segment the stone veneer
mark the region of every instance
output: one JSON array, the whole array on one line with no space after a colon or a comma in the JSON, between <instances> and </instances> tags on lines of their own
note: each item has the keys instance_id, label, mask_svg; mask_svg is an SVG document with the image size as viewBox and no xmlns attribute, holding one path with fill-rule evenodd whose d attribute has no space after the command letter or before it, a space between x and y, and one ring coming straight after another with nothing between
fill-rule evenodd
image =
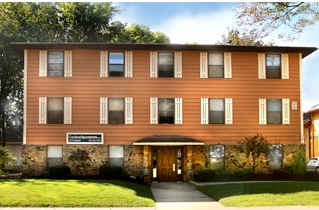
<instances>
[{"instance_id":1,"label":"stone veneer","mask_svg":"<svg viewBox=\"0 0 319 210\"><path fill-rule=\"evenodd\" d=\"M152 156L151 151L151 146L142 146L124 145L124 170L127 175L138 177L143 177L145 182L149 183L152 181L151 177L152 171L151 162ZM22 156L26 161L26 166L23 171L23 174L27 176L37 176L48 175L47 152L47 145L22 145ZM209 168L209 145L205 145L203 146L184 146L184 165L183 163L184 171L183 178L185 182L187 182L194 179L194 176L198 174L198 171L205 168ZM63 145L63 156L61 163L71 166L72 175L79 175L69 162L68 157L74 149L88 149L92 159L89 169L89 175L98 175L99 171L98 170L101 165L108 164L108 145ZM236 154L237 148L236 145L225 145L225 171L228 173L232 173L239 169L229 161L228 157L235 154L237 159L241 162L247 161L245 154ZM283 167L286 168L292 160L297 151L301 150L305 152L306 148L304 144L300 145L292 144L290 145L283 145L284 158L283 161ZM272 173L268 168L267 158L263 157L262 163L256 169L256 173ZM247 165L251 165L251 160L248 160Z\"/></svg>"}]
</instances>

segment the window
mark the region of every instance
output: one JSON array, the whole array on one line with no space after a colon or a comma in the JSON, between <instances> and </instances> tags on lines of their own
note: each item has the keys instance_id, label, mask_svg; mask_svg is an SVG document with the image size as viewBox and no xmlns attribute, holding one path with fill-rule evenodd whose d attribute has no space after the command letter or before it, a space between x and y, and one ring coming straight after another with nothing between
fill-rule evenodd
<instances>
[{"instance_id":1,"label":"window","mask_svg":"<svg viewBox=\"0 0 319 210\"><path fill-rule=\"evenodd\" d=\"M272 55L268 54L266 56L266 78L269 79L280 79L281 77L281 56L277 54L276 55Z\"/></svg>"},{"instance_id":2,"label":"window","mask_svg":"<svg viewBox=\"0 0 319 210\"><path fill-rule=\"evenodd\" d=\"M48 51L43 50L39 51L39 77L72 77L72 51Z\"/></svg>"},{"instance_id":3,"label":"window","mask_svg":"<svg viewBox=\"0 0 319 210\"><path fill-rule=\"evenodd\" d=\"M124 147L122 146L109 146L109 165L112 166L119 166L123 168L124 168Z\"/></svg>"},{"instance_id":4,"label":"window","mask_svg":"<svg viewBox=\"0 0 319 210\"><path fill-rule=\"evenodd\" d=\"M182 106L182 98L150 98L150 124L182 124L183 113Z\"/></svg>"},{"instance_id":5,"label":"window","mask_svg":"<svg viewBox=\"0 0 319 210\"><path fill-rule=\"evenodd\" d=\"M223 99L209 99L209 123L212 124L224 124L225 120L225 100Z\"/></svg>"},{"instance_id":6,"label":"window","mask_svg":"<svg viewBox=\"0 0 319 210\"><path fill-rule=\"evenodd\" d=\"M62 98L48 98L47 117L48 115L47 122L49 124L63 124L64 120L64 109L63 107L64 103L64 99Z\"/></svg>"},{"instance_id":7,"label":"window","mask_svg":"<svg viewBox=\"0 0 319 210\"><path fill-rule=\"evenodd\" d=\"M158 53L158 76L161 77L174 77L174 53Z\"/></svg>"},{"instance_id":8,"label":"window","mask_svg":"<svg viewBox=\"0 0 319 210\"><path fill-rule=\"evenodd\" d=\"M201 124L233 124L232 102L232 98L210 98L212 99L206 98L201 98Z\"/></svg>"},{"instance_id":9,"label":"window","mask_svg":"<svg viewBox=\"0 0 319 210\"><path fill-rule=\"evenodd\" d=\"M174 120L175 112L174 108L175 102L174 98L167 98L165 99L162 98L158 99L158 104L159 124L174 124Z\"/></svg>"},{"instance_id":10,"label":"window","mask_svg":"<svg viewBox=\"0 0 319 210\"><path fill-rule=\"evenodd\" d=\"M125 112L124 105L124 98L109 98L109 102L108 106L109 108L108 113L109 119L108 117L109 124L124 124L125 120L124 113Z\"/></svg>"},{"instance_id":11,"label":"window","mask_svg":"<svg viewBox=\"0 0 319 210\"><path fill-rule=\"evenodd\" d=\"M63 164L62 157L62 146L47 146L47 163L48 167L59 165L61 165Z\"/></svg>"},{"instance_id":12,"label":"window","mask_svg":"<svg viewBox=\"0 0 319 210\"><path fill-rule=\"evenodd\" d=\"M211 145L210 148L210 155L209 153L210 161L210 169L215 170L224 170L225 166L225 149L224 145Z\"/></svg>"},{"instance_id":13,"label":"window","mask_svg":"<svg viewBox=\"0 0 319 210\"><path fill-rule=\"evenodd\" d=\"M290 110L289 99L259 99L259 124L290 124Z\"/></svg>"},{"instance_id":14,"label":"window","mask_svg":"<svg viewBox=\"0 0 319 210\"><path fill-rule=\"evenodd\" d=\"M267 99L267 123L270 124L281 124L282 122L282 100L280 99Z\"/></svg>"},{"instance_id":15,"label":"window","mask_svg":"<svg viewBox=\"0 0 319 210\"><path fill-rule=\"evenodd\" d=\"M100 124L133 124L133 98L113 98L101 97L100 100Z\"/></svg>"},{"instance_id":16,"label":"window","mask_svg":"<svg viewBox=\"0 0 319 210\"><path fill-rule=\"evenodd\" d=\"M39 124L72 124L72 97L56 98L52 97L52 98L43 97L39 97Z\"/></svg>"},{"instance_id":17,"label":"window","mask_svg":"<svg viewBox=\"0 0 319 210\"><path fill-rule=\"evenodd\" d=\"M261 79L289 79L289 54L269 54L259 53L258 56L258 78Z\"/></svg>"},{"instance_id":18,"label":"window","mask_svg":"<svg viewBox=\"0 0 319 210\"><path fill-rule=\"evenodd\" d=\"M124 75L124 53L122 52L109 52L109 76L112 77L123 77Z\"/></svg>"},{"instance_id":19,"label":"window","mask_svg":"<svg viewBox=\"0 0 319 210\"><path fill-rule=\"evenodd\" d=\"M150 52L150 77L153 78L161 77L168 78L182 78L182 52Z\"/></svg>"},{"instance_id":20,"label":"window","mask_svg":"<svg viewBox=\"0 0 319 210\"><path fill-rule=\"evenodd\" d=\"M200 55L200 78L232 78L232 68L231 53L226 53L208 52L210 53L205 52L201 52Z\"/></svg>"},{"instance_id":21,"label":"window","mask_svg":"<svg viewBox=\"0 0 319 210\"><path fill-rule=\"evenodd\" d=\"M271 145L269 151L269 161L268 163L269 169L274 170L278 170L282 169L283 163L283 146L281 145Z\"/></svg>"},{"instance_id":22,"label":"window","mask_svg":"<svg viewBox=\"0 0 319 210\"><path fill-rule=\"evenodd\" d=\"M223 78L224 76L224 60L223 53L209 53L208 56L208 77L211 78Z\"/></svg>"},{"instance_id":23,"label":"window","mask_svg":"<svg viewBox=\"0 0 319 210\"><path fill-rule=\"evenodd\" d=\"M48 52L48 76L58 76L62 77L63 76L64 66L64 53L62 52Z\"/></svg>"}]
</instances>

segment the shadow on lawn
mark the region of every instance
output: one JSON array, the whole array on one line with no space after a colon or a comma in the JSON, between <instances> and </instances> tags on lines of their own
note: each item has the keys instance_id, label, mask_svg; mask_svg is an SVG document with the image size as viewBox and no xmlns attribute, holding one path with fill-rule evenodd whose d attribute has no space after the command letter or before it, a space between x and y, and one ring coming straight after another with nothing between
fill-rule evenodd
<instances>
[{"instance_id":1,"label":"shadow on lawn","mask_svg":"<svg viewBox=\"0 0 319 210\"><path fill-rule=\"evenodd\" d=\"M308 191L319 192L319 182L268 182L248 183L242 182L244 183L230 184L210 185L199 187L199 190L211 197L217 201L223 198L240 195L263 194L285 194L301 192Z\"/></svg>"}]
</instances>

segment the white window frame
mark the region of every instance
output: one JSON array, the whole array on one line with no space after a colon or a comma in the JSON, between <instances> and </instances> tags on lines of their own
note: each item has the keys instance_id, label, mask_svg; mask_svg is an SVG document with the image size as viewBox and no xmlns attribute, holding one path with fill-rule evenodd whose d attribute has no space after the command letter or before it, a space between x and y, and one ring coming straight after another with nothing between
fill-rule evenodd
<instances>
[{"instance_id":1,"label":"white window frame","mask_svg":"<svg viewBox=\"0 0 319 210\"><path fill-rule=\"evenodd\" d=\"M48 77L48 73L47 75L48 69L48 51L46 50L40 50L39 53L39 77ZM72 77L72 51L63 51L64 53L64 77Z\"/></svg>"},{"instance_id":2,"label":"white window frame","mask_svg":"<svg viewBox=\"0 0 319 210\"><path fill-rule=\"evenodd\" d=\"M133 98L131 97L127 97L125 98L124 99L124 103L125 101L124 107L125 111L124 109L125 124L133 124ZM100 97L100 124L108 124L108 97Z\"/></svg>"},{"instance_id":3,"label":"white window frame","mask_svg":"<svg viewBox=\"0 0 319 210\"><path fill-rule=\"evenodd\" d=\"M173 52L174 54L174 78L182 78L182 64L183 66L182 59L182 52ZM150 53L150 77L153 78L158 78L158 53L159 52L153 51L151 52Z\"/></svg>"},{"instance_id":4,"label":"white window frame","mask_svg":"<svg viewBox=\"0 0 319 210\"><path fill-rule=\"evenodd\" d=\"M174 113L174 124L183 124L183 99L181 98L174 98L174 103L175 108ZM158 98L150 98L150 124L159 124L158 121Z\"/></svg>"},{"instance_id":5,"label":"white window frame","mask_svg":"<svg viewBox=\"0 0 319 210\"><path fill-rule=\"evenodd\" d=\"M209 98L201 98L201 124L209 124ZM225 98L225 124L233 124L233 102L232 98Z\"/></svg>"},{"instance_id":6,"label":"white window frame","mask_svg":"<svg viewBox=\"0 0 319 210\"><path fill-rule=\"evenodd\" d=\"M200 52L200 78L209 78L208 75L208 52ZM223 53L224 61L224 78L232 78L232 57L230 52L225 52Z\"/></svg>"},{"instance_id":7,"label":"white window frame","mask_svg":"<svg viewBox=\"0 0 319 210\"><path fill-rule=\"evenodd\" d=\"M129 78L133 77L133 51L125 51L124 54L124 77ZM109 51L100 51L100 77L107 77L109 76L108 71L108 55Z\"/></svg>"},{"instance_id":8,"label":"white window frame","mask_svg":"<svg viewBox=\"0 0 319 210\"><path fill-rule=\"evenodd\" d=\"M72 97L64 97L64 111L63 109L64 115L64 124L72 124ZM39 124L47 124L47 98L49 97L39 97Z\"/></svg>"},{"instance_id":9,"label":"white window frame","mask_svg":"<svg viewBox=\"0 0 319 210\"><path fill-rule=\"evenodd\" d=\"M259 124L266 125L267 123L267 99L259 99ZM280 124L290 124L290 100L286 98L280 100L282 100L282 123Z\"/></svg>"}]
</instances>

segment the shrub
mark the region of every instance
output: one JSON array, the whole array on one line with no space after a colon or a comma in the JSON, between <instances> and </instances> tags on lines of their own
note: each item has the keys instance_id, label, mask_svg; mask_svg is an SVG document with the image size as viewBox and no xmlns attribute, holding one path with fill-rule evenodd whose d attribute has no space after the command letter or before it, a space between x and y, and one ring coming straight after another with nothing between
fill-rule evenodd
<instances>
[{"instance_id":1,"label":"shrub","mask_svg":"<svg viewBox=\"0 0 319 210\"><path fill-rule=\"evenodd\" d=\"M5 168L6 171L13 172L21 172L23 167L25 164L25 160L23 158L19 158L13 157L11 161L7 163L6 167Z\"/></svg>"},{"instance_id":2,"label":"shrub","mask_svg":"<svg viewBox=\"0 0 319 210\"><path fill-rule=\"evenodd\" d=\"M105 179L116 179L120 178L123 172L123 170L120 166L116 166L102 165L101 167L100 165L99 172L99 177Z\"/></svg>"},{"instance_id":3,"label":"shrub","mask_svg":"<svg viewBox=\"0 0 319 210\"><path fill-rule=\"evenodd\" d=\"M53 166L49 167L49 174L51 178L69 178L71 174L71 171L69 166L65 165L56 165L58 166Z\"/></svg>"},{"instance_id":4,"label":"shrub","mask_svg":"<svg viewBox=\"0 0 319 210\"><path fill-rule=\"evenodd\" d=\"M319 173L317 172L313 172L307 171L306 173L305 171L304 177L306 181L315 181L319 182Z\"/></svg>"},{"instance_id":5,"label":"shrub","mask_svg":"<svg viewBox=\"0 0 319 210\"><path fill-rule=\"evenodd\" d=\"M11 161L12 159L12 155L8 148L6 147L4 147L0 146L0 170L4 170L7 163Z\"/></svg>"},{"instance_id":6,"label":"shrub","mask_svg":"<svg viewBox=\"0 0 319 210\"><path fill-rule=\"evenodd\" d=\"M71 155L69 156L69 160L71 164L75 166L75 168L79 173L81 176L89 174L88 173L88 167L90 166L91 158L88 150L82 149L78 149L76 150L71 152Z\"/></svg>"},{"instance_id":7,"label":"shrub","mask_svg":"<svg viewBox=\"0 0 319 210\"><path fill-rule=\"evenodd\" d=\"M206 182L213 181L216 173L215 172L214 170L208 169L201 169L203 170L199 170L198 173L198 180L202 182Z\"/></svg>"},{"instance_id":8,"label":"shrub","mask_svg":"<svg viewBox=\"0 0 319 210\"><path fill-rule=\"evenodd\" d=\"M290 171L274 171L273 173L273 177L278 180L292 180L294 177L292 172Z\"/></svg>"},{"instance_id":9,"label":"shrub","mask_svg":"<svg viewBox=\"0 0 319 210\"><path fill-rule=\"evenodd\" d=\"M306 156L304 152L300 151L298 151L296 155L296 157L295 155L291 164L291 167L294 175L296 175L301 176L305 174L306 170Z\"/></svg>"},{"instance_id":10,"label":"shrub","mask_svg":"<svg viewBox=\"0 0 319 210\"><path fill-rule=\"evenodd\" d=\"M234 174L234 177L238 180L250 180L253 174L251 174L253 173L247 170L240 170L238 171L234 171L233 176Z\"/></svg>"}]
</instances>

